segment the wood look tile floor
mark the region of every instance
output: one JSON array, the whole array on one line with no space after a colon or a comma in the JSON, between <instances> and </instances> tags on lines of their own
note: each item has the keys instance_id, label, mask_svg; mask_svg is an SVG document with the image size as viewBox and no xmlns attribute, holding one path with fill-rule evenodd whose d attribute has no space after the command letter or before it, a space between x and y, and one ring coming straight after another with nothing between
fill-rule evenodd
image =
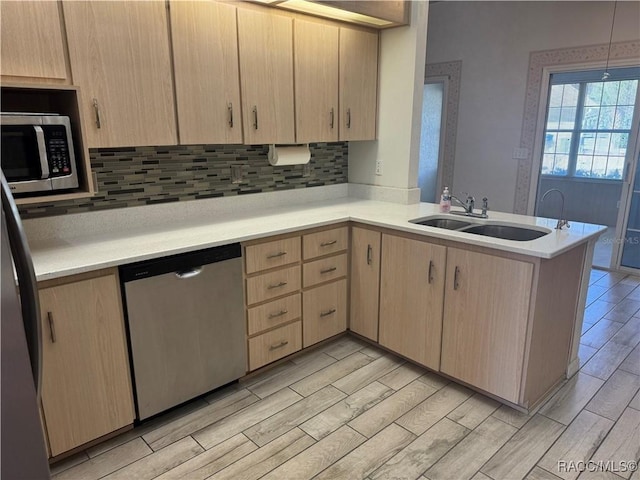
<instances>
[{"instance_id":1,"label":"wood look tile floor","mask_svg":"<svg viewBox=\"0 0 640 480\"><path fill-rule=\"evenodd\" d=\"M640 472L623 471L623 462L639 461L640 449L640 277L592 271L580 352L581 368L536 412L528 416L348 335L251 378L169 412L115 438L52 465L54 479L213 479L218 480L289 479L403 479L440 480L491 479L495 480L540 479L640 479ZM610 466L609 471L577 471L588 460Z\"/></svg>"}]
</instances>

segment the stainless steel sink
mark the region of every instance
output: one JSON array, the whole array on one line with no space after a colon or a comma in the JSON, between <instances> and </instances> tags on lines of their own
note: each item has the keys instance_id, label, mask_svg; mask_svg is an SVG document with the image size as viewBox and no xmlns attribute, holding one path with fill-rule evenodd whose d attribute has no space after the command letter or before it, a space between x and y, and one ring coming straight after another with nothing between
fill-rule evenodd
<instances>
[{"instance_id":1,"label":"stainless steel sink","mask_svg":"<svg viewBox=\"0 0 640 480\"><path fill-rule=\"evenodd\" d=\"M455 230L472 225L470 224L472 223L459 220L448 218L442 218L434 217L436 218L419 219L409 221L412 223L433 227L442 228L451 230Z\"/></svg>"},{"instance_id":2,"label":"stainless steel sink","mask_svg":"<svg viewBox=\"0 0 640 480\"><path fill-rule=\"evenodd\" d=\"M527 241L536 239L548 234L549 232L521 227L486 224L484 225L475 225L461 230L463 232L503 239L517 241Z\"/></svg>"}]
</instances>

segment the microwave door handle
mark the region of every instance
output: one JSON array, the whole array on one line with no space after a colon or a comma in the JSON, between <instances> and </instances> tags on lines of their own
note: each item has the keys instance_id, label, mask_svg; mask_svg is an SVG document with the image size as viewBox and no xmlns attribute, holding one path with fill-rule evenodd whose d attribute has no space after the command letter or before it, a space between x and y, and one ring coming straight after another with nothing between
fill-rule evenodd
<instances>
[{"instance_id":1,"label":"microwave door handle","mask_svg":"<svg viewBox=\"0 0 640 480\"><path fill-rule=\"evenodd\" d=\"M43 128L39 126L34 126L37 142L39 156L42 173L41 178L45 179L49 178L49 165L47 156L46 145Z\"/></svg>"}]
</instances>

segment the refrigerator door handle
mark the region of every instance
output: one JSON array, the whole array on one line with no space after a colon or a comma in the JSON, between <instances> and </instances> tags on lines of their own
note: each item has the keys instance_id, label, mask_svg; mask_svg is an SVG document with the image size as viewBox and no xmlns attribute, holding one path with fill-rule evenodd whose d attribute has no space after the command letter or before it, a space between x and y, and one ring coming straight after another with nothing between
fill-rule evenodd
<instances>
[{"instance_id":1,"label":"refrigerator door handle","mask_svg":"<svg viewBox=\"0 0 640 480\"><path fill-rule=\"evenodd\" d=\"M6 219L10 245L20 288L20 300L27 342L38 402L40 401L42 377L42 331L40 319L40 313L37 284L29 248L16 205L3 172L1 178L1 192L2 210Z\"/></svg>"}]
</instances>

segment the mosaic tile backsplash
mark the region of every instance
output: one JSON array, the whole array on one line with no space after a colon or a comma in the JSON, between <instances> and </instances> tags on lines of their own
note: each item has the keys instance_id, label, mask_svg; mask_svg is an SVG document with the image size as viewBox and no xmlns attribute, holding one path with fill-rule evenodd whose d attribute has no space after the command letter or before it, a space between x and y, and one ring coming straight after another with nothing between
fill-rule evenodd
<instances>
[{"instance_id":1,"label":"mosaic tile backsplash","mask_svg":"<svg viewBox=\"0 0 640 480\"><path fill-rule=\"evenodd\" d=\"M311 159L306 173L301 165L272 167L267 160L268 145L213 145L142 147L90 150L92 170L97 175L98 193L92 198L21 206L20 213L23 218L32 218L107 209L226 196L240 195L344 183L348 182L348 143L344 142L310 144ZM241 183L231 183L232 166L240 166L242 177Z\"/></svg>"}]
</instances>

